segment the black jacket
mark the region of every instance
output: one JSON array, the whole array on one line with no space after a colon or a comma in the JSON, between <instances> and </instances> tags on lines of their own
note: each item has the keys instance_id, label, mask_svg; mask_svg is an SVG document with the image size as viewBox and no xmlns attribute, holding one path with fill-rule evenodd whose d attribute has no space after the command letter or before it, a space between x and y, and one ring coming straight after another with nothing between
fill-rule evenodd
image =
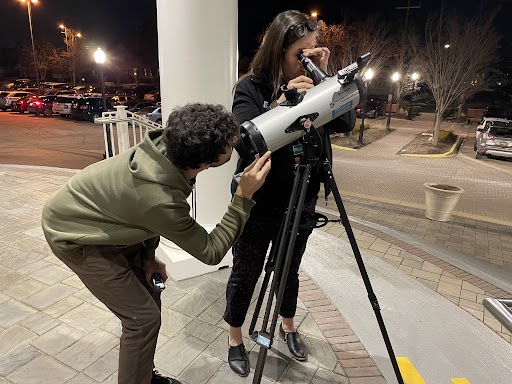
<instances>
[{"instance_id":1,"label":"black jacket","mask_svg":"<svg viewBox=\"0 0 512 384\"><path fill-rule=\"evenodd\" d=\"M295 163L295 156L293 152L293 146L298 142L293 142L272 153L271 157L272 167L263 186L254 194L253 198L257 203L252 210L250 219L272 219L280 218L286 209L293 186ZM272 89L269 82L254 76L247 76L238 82L235 91L233 106L233 111L235 118L239 124L252 119L267 111L266 106L272 103ZM323 128L338 133L351 131L355 125L355 111L351 110L338 118L333 120L318 130L321 136L327 138L327 142L324 143L322 157L327 157L332 165L332 153L329 135L323 135ZM317 196L320 186L320 182L324 180L324 176L319 172L319 168L315 166L312 172L306 198L306 203ZM237 166L237 173L242 172L244 168L250 164L251 160L240 157ZM233 183L232 187L233 193L237 185Z\"/></svg>"}]
</instances>

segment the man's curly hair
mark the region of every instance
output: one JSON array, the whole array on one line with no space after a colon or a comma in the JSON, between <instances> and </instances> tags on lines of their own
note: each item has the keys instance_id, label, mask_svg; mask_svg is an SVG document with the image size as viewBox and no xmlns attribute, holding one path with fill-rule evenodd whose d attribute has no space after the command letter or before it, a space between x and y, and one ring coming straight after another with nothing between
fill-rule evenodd
<instances>
[{"instance_id":1,"label":"man's curly hair","mask_svg":"<svg viewBox=\"0 0 512 384\"><path fill-rule=\"evenodd\" d=\"M210 164L217 161L220 155L226 152L226 146L239 138L240 132L239 126L234 120L232 114L221 105L217 105L201 103L190 103L173 110L168 119L164 134L164 141L166 148L167 156L175 166L181 169L197 169L202 164Z\"/></svg>"}]
</instances>

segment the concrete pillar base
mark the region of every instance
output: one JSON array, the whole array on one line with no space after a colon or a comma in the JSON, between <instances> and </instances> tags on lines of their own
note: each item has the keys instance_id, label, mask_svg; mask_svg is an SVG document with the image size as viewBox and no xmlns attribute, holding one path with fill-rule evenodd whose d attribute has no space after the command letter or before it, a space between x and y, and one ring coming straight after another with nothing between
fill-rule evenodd
<instances>
[{"instance_id":1,"label":"concrete pillar base","mask_svg":"<svg viewBox=\"0 0 512 384\"><path fill-rule=\"evenodd\" d=\"M231 267L233 264L233 257L230 249L219 265L207 265L201 262L165 238L161 238L159 247L156 250L156 256L158 259L166 264L166 269L169 277L176 281L187 279L216 271L222 268ZM208 231L214 228L206 228Z\"/></svg>"}]
</instances>

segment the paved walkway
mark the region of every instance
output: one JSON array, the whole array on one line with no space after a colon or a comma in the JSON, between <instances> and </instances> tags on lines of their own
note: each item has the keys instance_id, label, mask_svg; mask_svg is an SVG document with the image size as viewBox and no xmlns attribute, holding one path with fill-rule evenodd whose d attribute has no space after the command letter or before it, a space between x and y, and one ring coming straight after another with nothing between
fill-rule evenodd
<instances>
[{"instance_id":1,"label":"paved walkway","mask_svg":"<svg viewBox=\"0 0 512 384\"><path fill-rule=\"evenodd\" d=\"M117 383L118 340L121 333L120 322L83 285L77 277L51 253L45 241L40 225L41 208L48 197L72 175L73 171L27 167L0 166L0 191L2 198L0 205L0 383L67 383L72 384ZM225 286L230 270L222 271L179 282L169 281L162 297L162 323L155 361L156 367L164 373L179 378L185 384L211 383L218 384L252 382L252 374L244 380L232 373L227 364L227 326L222 318L225 305ZM362 345L354 342L357 338L341 315L312 279L303 273L301 277L300 297L297 322L309 348L309 361L300 364L291 359L285 345L276 339L265 366L263 383L312 383L316 384L339 383L385 383L381 373ZM258 349L250 339L244 341L250 351L251 366L255 368ZM254 308L254 302L250 309L250 316Z\"/></svg>"},{"instance_id":2,"label":"paved walkway","mask_svg":"<svg viewBox=\"0 0 512 384\"><path fill-rule=\"evenodd\" d=\"M336 177L360 248L365 255L372 255L416 280L470 314L481 323L483 329L492 330L511 346L511 334L484 309L481 303L484 297L512 298L511 262L512 242L510 204L490 205L488 210L475 207L475 201L487 201L496 190L501 191L501 183L493 183L493 189L475 187L451 222L439 223L424 218L418 190L411 192L419 182L410 183L427 163L438 180L451 180L454 175L466 175L455 180L470 183L469 176L480 177L473 163L461 163L462 159L409 159L412 169L404 167L400 156L390 156L413 132L397 131L382 141L360 150L336 155L335 167ZM47 248L39 224L41 207L50 194L61 186L73 173L65 170L0 166L0 351L0 383L115 383L120 325L117 319L82 286L81 282ZM300 364L292 360L283 345L277 341L266 365L263 383L337 383L368 384L391 382L385 367L389 362L366 347L356 325L345 318L333 296L316 276L315 264L306 263L301 279L299 310L300 331L305 335L310 352L309 362ZM227 328L222 319L225 283L230 271L224 271L180 282L170 282L163 294L162 327L156 357L156 366L164 372L179 378L186 384L252 382L252 375L243 380L232 374L226 362ZM344 242L344 229L339 223L331 223L322 229L328 238ZM380 182L384 167L386 161L396 183ZM319 206L331 219L338 215L331 200L327 206ZM257 347L249 340L245 340L251 351L252 367L256 365ZM499 177L491 171L490 179ZM449 175L439 174L443 168Z\"/></svg>"}]
</instances>

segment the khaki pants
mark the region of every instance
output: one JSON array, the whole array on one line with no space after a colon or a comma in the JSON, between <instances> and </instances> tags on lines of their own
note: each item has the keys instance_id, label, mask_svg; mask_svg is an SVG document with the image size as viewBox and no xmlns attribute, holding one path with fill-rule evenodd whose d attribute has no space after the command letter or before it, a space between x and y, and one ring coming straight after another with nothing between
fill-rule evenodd
<instances>
[{"instance_id":1,"label":"khaki pants","mask_svg":"<svg viewBox=\"0 0 512 384\"><path fill-rule=\"evenodd\" d=\"M161 305L160 294L152 292L152 288L147 282L142 267L141 252L142 244L137 244L125 247L109 246L83 246L71 252L62 252L49 242L54 254L67 265L81 280L91 293L109 308L122 321L122 335L120 341L118 384L150 384L152 375L153 361L161 319L160 309Z\"/></svg>"}]
</instances>

